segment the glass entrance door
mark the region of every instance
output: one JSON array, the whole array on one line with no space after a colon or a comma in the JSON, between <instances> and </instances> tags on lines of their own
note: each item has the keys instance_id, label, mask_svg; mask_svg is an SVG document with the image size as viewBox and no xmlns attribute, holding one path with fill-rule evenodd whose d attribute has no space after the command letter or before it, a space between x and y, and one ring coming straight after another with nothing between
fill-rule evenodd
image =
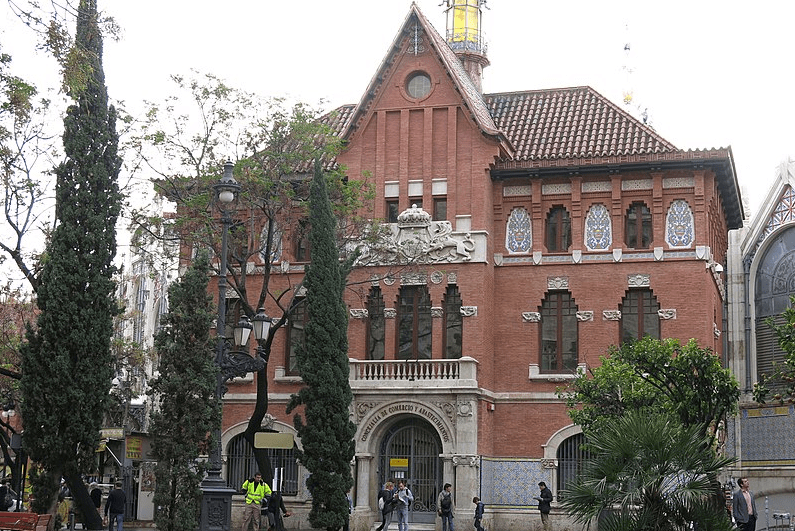
<instances>
[{"instance_id":1,"label":"glass entrance door","mask_svg":"<svg viewBox=\"0 0 795 531\"><path fill-rule=\"evenodd\" d=\"M390 480L397 484L401 480L405 481L414 496L414 502L409 512L409 522L434 523L436 516L436 498L443 484L441 460L439 456L442 450L440 438L430 424L420 418L410 418L399 422L389 430L382 442L379 475L381 485ZM397 522L397 516L393 515L393 522Z\"/></svg>"}]
</instances>

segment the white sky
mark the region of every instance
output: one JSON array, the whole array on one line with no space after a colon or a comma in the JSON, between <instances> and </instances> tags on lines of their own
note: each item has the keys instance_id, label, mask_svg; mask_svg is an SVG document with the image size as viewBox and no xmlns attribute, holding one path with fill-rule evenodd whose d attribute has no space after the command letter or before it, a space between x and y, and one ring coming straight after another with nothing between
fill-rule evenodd
<instances>
[{"instance_id":1,"label":"white sky","mask_svg":"<svg viewBox=\"0 0 795 531\"><path fill-rule=\"evenodd\" d=\"M621 105L622 90L633 89L635 102L647 108L656 131L681 149L732 146L740 185L753 211L765 196L780 162L795 152L795 39L791 38L795 1L763 0L753 3L734 0L673 0L649 2L626 0L488 0L482 21L491 63L484 73L484 89L486 93L588 85ZM225 0L100 0L100 9L106 10L123 28L122 41L105 43L104 63L109 94L133 110L144 99L159 101L174 90L169 74L188 74L191 69L219 76L230 85L266 96L288 96L314 105L323 98L329 108L359 100L409 11L410 0ZM0 43L14 57L13 68L21 75L39 76L54 66L43 53L30 57L31 43L15 18L9 16L6 2L0 2ZM441 0L416 0L419 7L442 35L446 24ZM633 66L631 75L622 67ZM630 42L629 56L623 49Z\"/></svg>"}]
</instances>

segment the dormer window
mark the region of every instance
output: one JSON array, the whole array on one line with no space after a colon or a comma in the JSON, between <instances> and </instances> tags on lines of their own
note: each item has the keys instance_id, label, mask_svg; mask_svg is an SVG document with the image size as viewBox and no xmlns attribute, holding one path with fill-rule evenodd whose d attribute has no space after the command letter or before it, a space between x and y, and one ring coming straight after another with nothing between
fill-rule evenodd
<instances>
[{"instance_id":1,"label":"dormer window","mask_svg":"<svg viewBox=\"0 0 795 531\"><path fill-rule=\"evenodd\" d=\"M411 98L418 99L423 98L429 94L431 90L431 81L429 76L423 72L416 72L409 76L406 86L406 92Z\"/></svg>"}]
</instances>

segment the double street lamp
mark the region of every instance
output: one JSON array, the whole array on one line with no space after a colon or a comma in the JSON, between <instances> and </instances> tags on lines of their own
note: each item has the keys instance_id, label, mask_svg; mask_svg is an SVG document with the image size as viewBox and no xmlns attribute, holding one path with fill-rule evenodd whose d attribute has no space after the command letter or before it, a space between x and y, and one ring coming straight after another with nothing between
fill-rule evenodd
<instances>
[{"instance_id":1,"label":"double street lamp","mask_svg":"<svg viewBox=\"0 0 795 531\"><path fill-rule=\"evenodd\" d=\"M214 187L217 201L221 211L222 237L218 281L218 312L216 330L217 339L216 362L218 369L215 393L215 398L220 405L226 390L226 382L235 377L242 377L251 372L257 372L266 367L266 361L260 354L259 347L255 358L242 349L247 345L252 329L257 340L267 339L271 322L263 309L259 309L253 324L244 316L234 328L233 336L235 349L230 345L229 338L225 337L226 331L226 306L228 234L233 221L228 209L235 200L241 188L233 176L233 162L226 161L223 176ZM200 526L200 531L230 531L232 496L236 490L228 486L226 481L221 477L222 461L221 422L219 421L212 433L213 444L210 450L208 473L201 483L202 496Z\"/></svg>"}]
</instances>

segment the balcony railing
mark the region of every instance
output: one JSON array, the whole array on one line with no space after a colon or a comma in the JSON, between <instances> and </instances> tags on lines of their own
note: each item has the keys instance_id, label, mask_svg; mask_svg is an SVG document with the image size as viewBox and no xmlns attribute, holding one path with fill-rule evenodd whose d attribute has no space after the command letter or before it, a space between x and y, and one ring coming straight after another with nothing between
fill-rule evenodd
<instances>
[{"instance_id":1,"label":"balcony railing","mask_svg":"<svg viewBox=\"0 0 795 531\"><path fill-rule=\"evenodd\" d=\"M352 388L415 387L477 387L477 361L469 356L457 359L403 360L364 360L350 359L350 374L349 379Z\"/></svg>"}]
</instances>

